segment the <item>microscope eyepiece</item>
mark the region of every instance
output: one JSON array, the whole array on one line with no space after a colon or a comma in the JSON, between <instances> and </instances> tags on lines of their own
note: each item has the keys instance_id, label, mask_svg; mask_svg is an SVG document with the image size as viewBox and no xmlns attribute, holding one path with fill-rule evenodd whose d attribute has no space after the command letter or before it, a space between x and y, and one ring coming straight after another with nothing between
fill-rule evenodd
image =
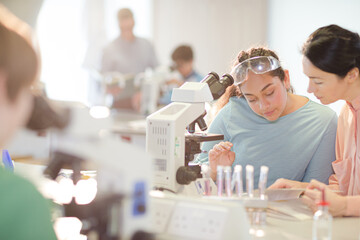
<instances>
[{"instance_id":1,"label":"microscope eyepiece","mask_svg":"<svg viewBox=\"0 0 360 240\"><path fill-rule=\"evenodd\" d=\"M43 96L34 96L34 106L29 120L26 126L28 129L38 131L47 129L53 127L61 129L65 128L69 124L70 120L70 109L64 109L53 106L47 98Z\"/></svg>"},{"instance_id":2,"label":"microscope eyepiece","mask_svg":"<svg viewBox=\"0 0 360 240\"><path fill-rule=\"evenodd\" d=\"M219 80L219 76L218 74L214 72L211 72L201 80L202 83L205 82L209 84L209 82L217 81Z\"/></svg>"},{"instance_id":3,"label":"microscope eyepiece","mask_svg":"<svg viewBox=\"0 0 360 240\"><path fill-rule=\"evenodd\" d=\"M200 82L204 82L208 84L214 100L216 100L222 96L225 92L227 87L233 84L234 82L233 77L229 74L224 74L220 80L219 77L215 72L211 72Z\"/></svg>"},{"instance_id":4,"label":"microscope eyepiece","mask_svg":"<svg viewBox=\"0 0 360 240\"><path fill-rule=\"evenodd\" d=\"M220 80L221 83L225 86L226 86L226 89L229 85L230 87L234 82L234 81L233 77L229 74L224 74Z\"/></svg>"}]
</instances>

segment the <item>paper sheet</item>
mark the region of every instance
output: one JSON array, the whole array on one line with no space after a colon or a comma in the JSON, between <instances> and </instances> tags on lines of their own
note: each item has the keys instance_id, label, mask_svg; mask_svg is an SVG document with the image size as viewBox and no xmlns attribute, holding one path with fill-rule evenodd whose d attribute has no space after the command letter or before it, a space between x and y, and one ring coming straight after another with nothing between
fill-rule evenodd
<instances>
[{"instance_id":1,"label":"paper sheet","mask_svg":"<svg viewBox=\"0 0 360 240\"><path fill-rule=\"evenodd\" d=\"M280 201L273 201L268 203L268 208L267 213L269 217L280 218L280 219L289 220L308 220L312 219L313 215L312 211L304 204L301 201L301 199L292 199L294 200Z\"/></svg>"},{"instance_id":2,"label":"paper sheet","mask_svg":"<svg viewBox=\"0 0 360 240\"><path fill-rule=\"evenodd\" d=\"M283 188L285 189L267 189L266 192L267 197L268 195L268 200L270 201L287 200L296 199L306 190L304 189L287 189Z\"/></svg>"}]
</instances>

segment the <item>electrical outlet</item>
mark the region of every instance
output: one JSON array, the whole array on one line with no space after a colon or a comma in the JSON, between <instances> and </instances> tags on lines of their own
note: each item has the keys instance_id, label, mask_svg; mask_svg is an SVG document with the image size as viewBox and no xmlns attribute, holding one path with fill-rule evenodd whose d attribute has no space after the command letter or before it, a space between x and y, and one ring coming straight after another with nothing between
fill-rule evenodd
<instances>
[{"instance_id":1,"label":"electrical outlet","mask_svg":"<svg viewBox=\"0 0 360 240\"><path fill-rule=\"evenodd\" d=\"M175 201L173 201L165 199L157 199L153 198L151 201L151 211L150 215L151 215L152 232L160 234L165 233L166 231L167 226L170 220L171 215L174 210L175 205Z\"/></svg>"},{"instance_id":2,"label":"electrical outlet","mask_svg":"<svg viewBox=\"0 0 360 240\"><path fill-rule=\"evenodd\" d=\"M228 209L223 207L207 205L197 203L185 202L178 202L171 218L167 233L171 235L188 238L204 239L221 239L224 226L226 219L228 215Z\"/></svg>"}]
</instances>

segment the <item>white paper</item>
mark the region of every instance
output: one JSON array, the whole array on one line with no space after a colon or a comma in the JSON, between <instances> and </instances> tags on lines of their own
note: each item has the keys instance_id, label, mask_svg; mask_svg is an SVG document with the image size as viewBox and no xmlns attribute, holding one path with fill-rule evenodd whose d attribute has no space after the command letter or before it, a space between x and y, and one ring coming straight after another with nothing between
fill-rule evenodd
<instances>
[{"instance_id":1,"label":"white paper","mask_svg":"<svg viewBox=\"0 0 360 240\"><path fill-rule=\"evenodd\" d=\"M305 191L305 187L304 189L291 189L285 188L283 189L267 189L266 192L267 197L268 195L268 200L270 201L287 200L296 199Z\"/></svg>"}]
</instances>

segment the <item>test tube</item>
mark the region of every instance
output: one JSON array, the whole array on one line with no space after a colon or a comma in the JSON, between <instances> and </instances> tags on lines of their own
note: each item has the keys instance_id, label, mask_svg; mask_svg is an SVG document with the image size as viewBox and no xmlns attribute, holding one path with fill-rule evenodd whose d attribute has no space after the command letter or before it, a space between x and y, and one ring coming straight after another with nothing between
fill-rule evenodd
<instances>
[{"instance_id":1,"label":"test tube","mask_svg":"<svg viewBox=\"0 0 360 240\"><path fill-rule=\"evenodd\" d=\"M231 182L231 168L230 166L226 166L224 167L225 183L225 191L228 197L231 197L232 193Z\"/></svg>"},{"instance_id":2,"label":"test tube","mask_svg":"<svg viewBox=\"0 0 360 240\"><path fill-rule=\"evenodd\" d=\"M218 187L217 192L218 196L222 196L223 192L223 187L224 183L223 185L224 174L224 170L223 166L217 166L217 189Z\"/></svg>"},{"instance_id":3,"label":"test tube","mask_svg":"<svg viewBox=\"0 0 360 240\"><path fill-rule=\"evenodd\" d=\"M205 190L204 194L208 196L211 195L210 178L210 167L208 165L204 164L200 166L202 167L201 168L202 176L204 180L204 186Z\"/></svg>"},{"instance_id":4,"label":"test tube","mask_svg":"<svg viewBox=\"0 0 360 240\"><path fill-rule=\"evenodd\" d=\"M248 196L249 198L253 198L254 196L253 192L254 190L254 167L251 165L246 165L246 184Z\"/></svg>"},{"instance_id":5,"label":"test tube","mask_svg":"<svg viewBox=\"0 0 360 240\"><path fill-rule=\"evenodd\" d=\"M233 174L232 179L233 183L235 188L236 194L238 197L242 197L243 193L242 175L242 166L240 165L235 165Z\"/></svg>"},{"instance_id":6,"label":"test tube","mask_svg":"<svg viewBox=\"0 0 360 240\"><path fill-rule=\"evenodd\" d=\"M259 183L258 185L260 197L261 199L265 199L265 192L267 183L267 179L269 168L266 166L261 166L260 171Z\"/></svg>"}]
</instances>

